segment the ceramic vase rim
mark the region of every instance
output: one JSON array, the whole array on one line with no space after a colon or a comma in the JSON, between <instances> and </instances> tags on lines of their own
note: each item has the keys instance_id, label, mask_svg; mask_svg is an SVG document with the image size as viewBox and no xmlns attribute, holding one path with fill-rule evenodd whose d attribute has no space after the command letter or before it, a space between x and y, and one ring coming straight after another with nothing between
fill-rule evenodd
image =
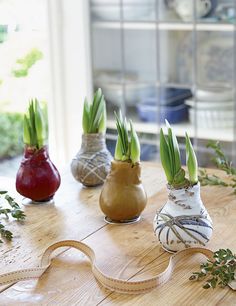
<instances>
[{"instance_id":1,"label":"ceramic vase rim","mask_svg":"<svg viewBox=\"0 0 236 306\"><path fill-rule=\"evenodd\" d=\"M200 183L199 180L196 184L187 186L185 187L175 188L169 184L166 184L168 191L180 191L189 190L195 188L200 188Z\"/></svg>"}]
</instances>

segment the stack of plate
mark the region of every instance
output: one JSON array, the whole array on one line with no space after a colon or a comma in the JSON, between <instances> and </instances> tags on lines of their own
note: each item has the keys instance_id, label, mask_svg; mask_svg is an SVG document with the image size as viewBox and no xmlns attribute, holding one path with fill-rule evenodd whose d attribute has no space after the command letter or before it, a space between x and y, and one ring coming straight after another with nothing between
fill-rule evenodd
<instances>
[{"instance_id":1,"label":"stack of plate","mask_svg":"<svg viewBox=\"0 0 236 306\"><path fill-rule=\"evenodd\" d=\"M190 108L189 112L190 116L190 122L194 125L196 117L197 125L204 128L232 128L234 124L234 109L235 107L234 94L232 90L222 90L216 91L200 90L196 90L196 100L191 99L184 101Z\"/></svg>"},{"instance_id":2,"label":"stack of plate","mask_svg":"<svg viewBox=\"0 0 236 306\"><path fill-rule=\"evenodd\" d=\"M138 20L149 20L155 18L155 0L130 0L122 1L122 7L120 0L92 0L91 3L92 4L91 9L92 14L94 18L99 20L114 21L119 21L121 17L121 7L124 11L122 12L124 20L131 20L129 21Z\"/></svg>"}]
</instances>

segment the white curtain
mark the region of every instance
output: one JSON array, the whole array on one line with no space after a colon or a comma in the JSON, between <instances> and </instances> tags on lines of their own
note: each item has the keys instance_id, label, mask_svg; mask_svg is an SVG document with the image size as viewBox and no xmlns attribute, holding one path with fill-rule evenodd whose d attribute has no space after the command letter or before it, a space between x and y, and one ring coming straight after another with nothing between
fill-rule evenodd
<instances>
[{"instance_id":1,"label":"white curtain","mask_svg":"<svg viewBox=\"0 0 236 306\"><path fill-rule=\"evenodd\" d=\"M69 162L79 149L81 141L82 129L82 117L83 101L85 96L91 97L92 88L91 75L91 61L90 44L89 5L87 0L48 0L48 19L50 38L51 62L52 88L52 103L49 103L49 126L51 134L50 141L51 154L56 161L60 163Z\"/></svg>"}]
</instances>

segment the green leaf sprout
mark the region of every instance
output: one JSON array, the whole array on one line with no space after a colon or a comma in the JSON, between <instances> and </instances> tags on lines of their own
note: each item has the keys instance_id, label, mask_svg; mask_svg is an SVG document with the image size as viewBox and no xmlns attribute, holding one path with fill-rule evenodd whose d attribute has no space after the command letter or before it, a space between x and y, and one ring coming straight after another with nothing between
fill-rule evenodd
<instances>
[{"instance_id":1,"label":"green leaf sprout","mask_svg":"<svg viewBox=\"0 0 236 306\"><path fill-rule=\"evenodd\" d=\"M82 122L84 134L95 133L105 133L106 131L106 105L104 97L100 88L94 94L93 102L90 104L87 99L86 97L84 101L83 113Z\"/></svg>"},{"instance_id":2,"label":"green leaf sprout","mask_svg":"<svg viewBox=\"0 0 236 306\"><path fill-rule=\"evenodd\" d=\"M119 115L115 112L116 121L116 125L118 134L117 139L115 150L115 154L114 156L115 160L132 162L130 163L135 164L140 162L140 145L138 137L133 125L132 121L130 119L130 132L128 129L127 121L125 117L123 118L121 111L119 111Z\"/></svg>"},{"instance_id":3,"label":"green leaf sprout","mask_svg":"<svg viewBox=\"0 0 236 306\"><path fill-rule=\"evenodd\" d=\"M189 176L189 180L192 185L196 184L198 181L198 165L196 156L192 145L189 137L187 133L186 134L186 162L188 170Z\"/></svg>"},{"instance_id":4,"label":"green leaf sprout","mask_svg":"<svg viewBox=\"0 0 236 306\"><path fill-rule=\"evenodd\" d=\"M167 135L165 135L161 127L160 134L160 154L161 162L167 178L168 184L174 188L183 188L188 186L195 185L198 181L198 177L197 175L198 171L198 166L196 156L190 140L186 132L186 146L187 166L189 174L189 181L185 176L185 170L182 168L181 163L180 152L178 142L176 137L170 125L166 119L166 124L168 131Z\"/></svg>"},{"instance_id":5,"label":"green leaf sprout","mask_svg":"<svg viewBox=\"0 0 236 306\"><path fill-rule=\"evenodd\" d=\"M47 144L48 136L48 124L47 111L47 107L45 103L41 105L39 101L36 99L32 99L29 103L28 110L24 116L23 127L23 140L25 144L38 149L42 148L43 146Z\"/></svg>"}]
</instances>

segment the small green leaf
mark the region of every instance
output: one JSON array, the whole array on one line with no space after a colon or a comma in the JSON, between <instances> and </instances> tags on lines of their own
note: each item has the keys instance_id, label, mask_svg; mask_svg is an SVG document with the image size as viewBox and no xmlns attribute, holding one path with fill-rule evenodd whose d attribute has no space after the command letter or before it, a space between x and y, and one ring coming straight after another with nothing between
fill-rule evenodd
<instances>
[{"instance_id":1,"label":"small green leaf","mask_svg":"<svg viewBox=\"0 0 236 306\"><path fill-rule=\"evenodd\" d=\"M84 133L105 133L106 129L106 120L107 122L106 113L106 105L104 97L102 94L102 90L100 88L95 92L94 97L92 102L90 106L86 98L84 102L83 117L83 121L82 119Z\"/></svg>"},{"instance_id":2,"label":"small green leaf","mask_svg":"<svg viewBox=\"0 0 236 306\"><path fill-rule=\"evenodd\" d=\"M89 104L87 100L87 98L85 98L83 108L83 116L82 120L83 130L85 134L89 132L89 128L90 116L90 108Z\"/></svg>"},{"instance_id":3,"label":"small green leaf","mask_svg":"<svg viewBox=\"0 0 236 306\"><path fill-rule=\"evenodd\" d=\"M130 148L130 158L133 164L140 162L140 145L138 137L136 132L133 127L132 121L130 120L131 137Z\"/></svg>"},{"instance_id":4,"label":"small green leaf","mask_svg":"<svg viewBox=\"0 0 236 306\"><path fill-rule=\"evenodd\" d=\"M107 116L106 109L106 103L104 99L104 104L103 111L101 117L101 118L98 128L98 132L101 133L106 133Z\"/></svg>"},{"instance_id":5,"label":"small green leaf","mask_svg":"<svg viewBox=\"0 0 236 306\"><path fill-rule=\"evenodd\" d=\"M37 99L36 98L34 102L35 116L35 126L37 142L37 147L40 148L45 144L46 135L45 130L45 125L43 116L41 108Z\"/></svg>"},{"instance_id":6,"label":"small green leaf","mask_svg":"<svg viewBox=\"0 0 236 306\"><path fill-rule=\"evenodd\" d=\"M127 127L126 120L125 118L125 123L120 110L119 115L118 117L115 111L114 113L116 118L116 123L118 135L120 136L122 150L123 156L129 156L129 140Z\"/></svg>"},{"instance_id":7,"label":"small green leaf","mask_svg":"<svg viewBox=\"0 0 236 306\"><path fill-rule=\"evenodd\" d=\"M99 100L98 105L95 116L93 122L93 127L92 132L97 133L98 131L99 125L102 118L103 110L104 112L105 103L104 96L101 96L101 99Z\"/></svg>"},{"instance_id":8,"label":"small green leaf","mask_svg":"<svg viewBox=\"0 0 236 306\"><path fill-rule=\"evenodd\" d=\"M198 181L198 165L196 156L190 140L188 135L186 132L186 162L189 174L189 180L192 185L196 184Z\"/></svg>"},{"instance_id":9,"label":"small green leaf","mask_svg":"<svg viewBox=\"0 0 236 306\"><path fill-rule=\"evenodd\" d=\"M30 129L29 121L26 115L24 115L23 126L23 138L24 144L30 145L31 144Z\"/></svg>"},{"instance_id":10,"label":"small green leaf","mask_svg":"<svg viewBox=\"0 0 236 306\"><path fill-rule=\"evenodd\" d=\"M116 120L116 124L117 128L118 136L116 144L115 155L115 159L117 160L126 161L130 161L134 164L140 161L140 146L138 137L133 127L132 122L130 122L130 132L131 134L129 139L129 133L126 118L123 118L121 111L120 111L118 116L116 112L114 112Z\"/></svg>"},{"instance_id":11,"label":"small green leaf","mask_svg":"<svg viewBox=\"0 0 236 306\"><path fill-rule=\"evenodd\" d=\"M7 191L0 191L0 195L3 195L7 193Z\"/></svg>"},{"instance_id":12,"label":"small green leaf","mask_svg":"<svg viewBox=\"0 0 236 306\"><path fill-rule=\"evenodd\" d=\"M35 100L30 100L26 114L24 115L23 128L23 137L24 143L30 146L35 147L39 149L45 145L47 141L48 135L48 124L46 114L46 106L45 104L43 109L39 102L36 98Z\"/></svg>"},{"instance_id":13,"label":"small green leaf","mask_svg":"<svg viewBox=\"0 0 236 306\"><path fill-rule=\"evenodd\" d=\"M94 121L96 116L97 116L98 109L102 98L102 92L100 88L95 92L94 98L92 104L90 108L90 120L89 129L89 133L94 133L98 132L96 130L98 127L95 123ZM97 123L98 125L98 122Z\"/></svg>"},{"instance_id":14,"label":"small green leaf","mask_svg":"<svg viewBox=\"0 0 236 306\"><path fill-rule=\"evenodd\" d=\"M171 161L169 146L168 141L167 143L162 127L160 130L160 154L161 162L167 178L168 183L171 185L173 180L173 177L171 165Z\"/></svg>"},{"instance_id":15,"label":"small green leaf","mask_svg":"<svg viewBox=\"0 0 236 306\"><path fill-rule=\"evenodd\" d=\"M115 160L119 160L121 161L123 157L122 147L121 142L120 136L118 133L117 140L115 149L115 153L114 156Z\"/></svg>"}]
</instances>

